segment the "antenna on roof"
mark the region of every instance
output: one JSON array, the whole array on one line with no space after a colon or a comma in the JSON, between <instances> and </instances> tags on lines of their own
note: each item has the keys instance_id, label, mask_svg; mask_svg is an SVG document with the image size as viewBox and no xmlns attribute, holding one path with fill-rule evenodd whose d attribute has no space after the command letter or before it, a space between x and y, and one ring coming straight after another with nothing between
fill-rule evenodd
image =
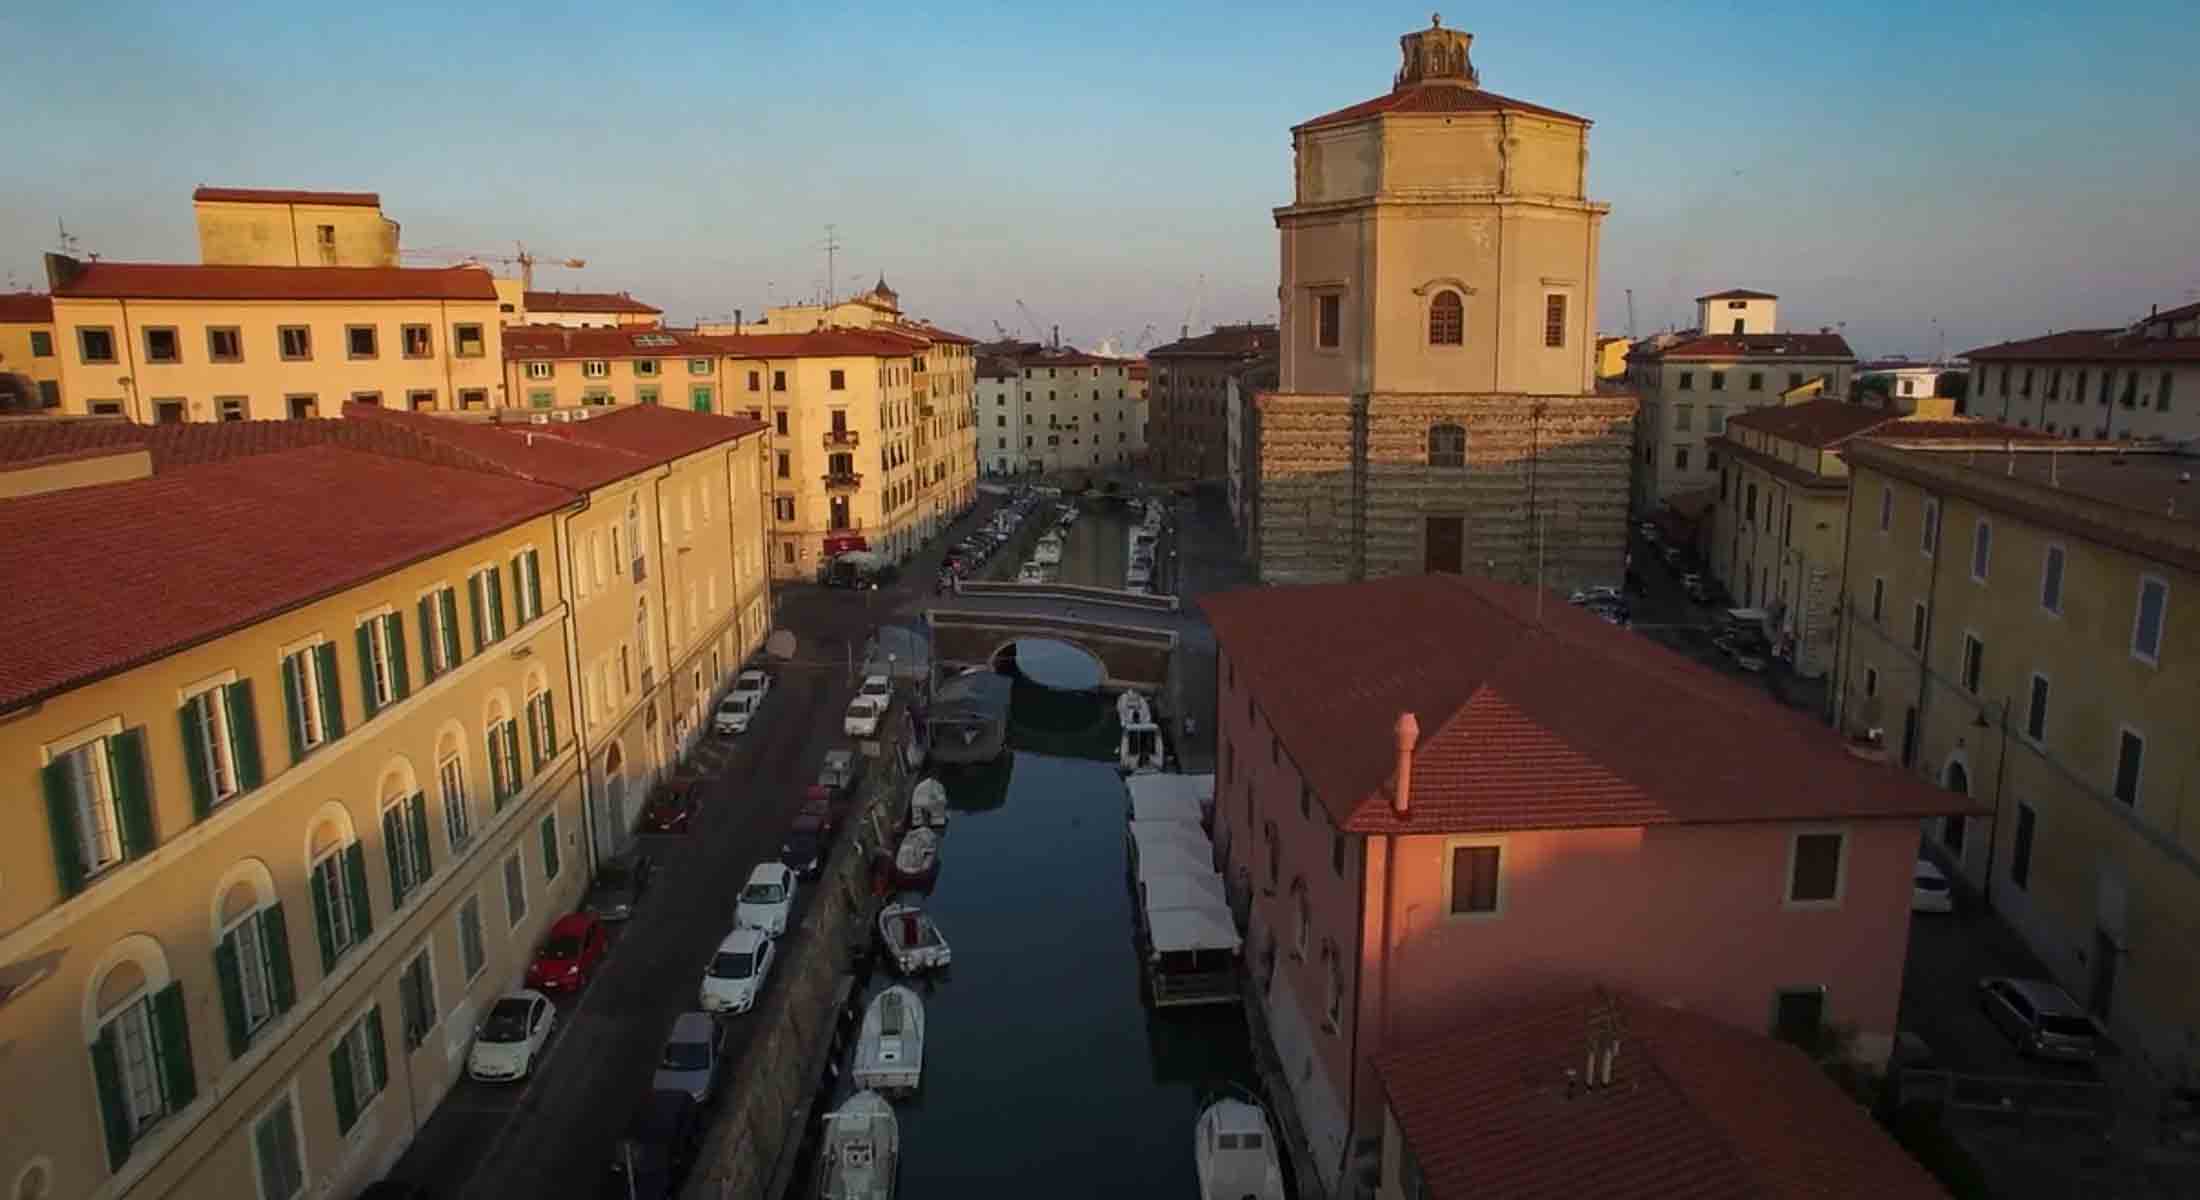
<instances>
[{"instance_id":1,"label":"antenna on roof","mask_svg":"<svg viewBox=\"0 0 2200 1200\"><path fill-rule=\"evenodd\" d=\"M823 245L828 261L828 271L825 300L829 305L833 300L837 284L837 252L843 246L837 235L837 225L829 223L825 225L826 235Z\"/></svg>"}]
</instances>

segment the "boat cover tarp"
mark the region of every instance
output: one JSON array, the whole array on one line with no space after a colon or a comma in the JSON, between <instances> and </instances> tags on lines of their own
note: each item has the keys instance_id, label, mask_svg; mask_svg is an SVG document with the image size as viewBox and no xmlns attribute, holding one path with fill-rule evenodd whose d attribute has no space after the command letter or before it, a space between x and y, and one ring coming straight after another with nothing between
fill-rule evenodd
<instances>
[{"instance_id":1,"label":"boat cover tarp","mask_svg":"<svg viewBox=\"0 0 2200 1200\"><path fill-rule=\"evenodd\" d=\"M1153 819L1185 819L1171 815L1170 810L1183 808L1187 799L1195 822L1214 799L1215 777L1212 773L1192 774L1156 773L1129 777L1128 782L1134 818L1147 819L1148 813L1140 810L1142 805L1157 805Z\"/></svg>"},{"instance_id":2,"label":"boat cover tarp","mask_svg":"<svg viewBox=\"0 0 2200 1200\"><path fill-rule=\"evenodd\" d=\"M1169 844L1179 847L1203 861L1211 863L1213 858L1213 845L1198 824L1172 820L1162 821L1131 820L1129 825L1130 836L1137 849L1141 863L1150 851Z\"/></svg>"},{"instance_id":3,"label":"boat cover tarp","mask_svg":"<svg viewBox=\"0 0 2200 1200\"><path fill-rule=\"evenodd\" d=\"M1139 849L1137 871L1138 881L1142 884L1166 877L1186 875L1219 877L1213 869L1211 855L1187 848L1183 843L1163 841Z\"/></svg>"},{"instance_id":4,"label":"boat cover tarp","mask_svg":"<svg viewBox=\"0 0 2200 1200\"><path fill-rule=\"evenodd\" d=\"M1223 880L1217 874L1175 874L1158 876L1140 883L1144 906L1150 910L1218 905L1226 906L1227 898Z\"/></svg>"},{"instance_id":5,"label":"boat cover tarp","mask_svg":"<svg viewBox=\"0 0 2200 1200\"><path fill-rule=\"evenodd\" d=\"M1162 953L1204 950L1237 951L1242 945L1227 907L1216 905L1211 907L1148 909L1147 916L1149 938L1154 951Z\"/></svg>"}]
</instances>

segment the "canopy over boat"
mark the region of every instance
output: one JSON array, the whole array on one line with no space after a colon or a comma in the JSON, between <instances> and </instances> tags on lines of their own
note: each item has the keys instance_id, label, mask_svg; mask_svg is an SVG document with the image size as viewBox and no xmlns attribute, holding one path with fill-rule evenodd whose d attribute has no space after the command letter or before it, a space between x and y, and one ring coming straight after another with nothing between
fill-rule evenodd
<instances>
[{"instance_id":1,"label":"canopy over boat","mask_svg":"<svg viewBox=\"0 0 2200 1200\"><path fill-rule=\"evenodd\" d=\"M1148 936L1153 949L1158 953L1207 950L1237 951L1242 945L1228 909L1217 907L1149 909L1147 913Z\"/></svg>"},{"instance_id":2,"label":"canopy over boat","mask_svg":"<svg viewBox=\"0 0 2200 1200\"><path fill-rule=\"evenodd\" d=\"M1172 821L1199 824L1206 818L1206 804L1213 797L1212 775L1156 774L1134 775L1127 780L1132 818L1139 821Z\"/></svg>"},{"instance_id":3,"label":"canopy over boat","mask_svg":"<svg viewBox=\"0 0 2200 1200\"><path fill-rule=\"evenodd\" d=\"M1227 894L1223 881L1218 874L1164 874L1139 883L1143 906L1148 910L1226 906Z\"/></svg>"}]
</instances>

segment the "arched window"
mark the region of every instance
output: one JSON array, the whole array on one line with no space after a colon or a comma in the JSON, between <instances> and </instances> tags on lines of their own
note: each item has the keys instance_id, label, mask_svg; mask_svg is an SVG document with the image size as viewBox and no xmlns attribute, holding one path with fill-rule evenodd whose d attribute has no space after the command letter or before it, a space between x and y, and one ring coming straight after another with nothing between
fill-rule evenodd
<instances>
[{"instance_id":1,"label":"arched window","mask_svg":"<svg viewBox=\"0 0 2200 1200\"><path fill-rule=\"evenodd\" d=\"M386 773L378 793L384 846L391 887L392 908L401 908L409 896L428 880L432 871L424 793L415 786L415 777L409 763L401 761Z\"/></svg>"},{"instance_id":2,"label":"arched window","mask_svg":"<svg viewBox=\"0 0 2200 1200\"><path fill-rule=\"evenodd\" d=\"M1429 313L1428 340L1430 345L1461 345L1463 341L1463 303L1459 293L1449 290L1438 291L1431 303Z\"/></svg>"},{"instance_id":3,"label":"arched window","mask_svg":"<svg viewBox=\"0 0 2200 1200\"><path fill-rule=\"evenodd\" d=\"M509 704L502 692L491 697L485 716L485 746L488 757L492 790L492 811L498 811L519 793L523 780L520 767L518 732Z\"/></svg>"},{"instance_id":4,"label":"arched window","mask_svg":"<svg viewBox=\"0 0 2200 1200\"><path fill-rule=\"evenodd\" d=\"M119 1169L136 1141L163 1118L188 1106L196 1095L196 1078L191 1056L186 1004L158 943L146 935L130 935L111 948L91 976L86 1001L86 1030L111 1166Z\"/></svg>"},{"instance_id":5,"label":"arched window","mask_svg":"<svg viewBox=\"0 0 2200 1200\"><path fill-rule=\"evenodd\" d=\"M624 520L627 546L631 554L631 578L637 584L647 578L646 559L638 498L630 496ZM623 565L614 563L615 567Z\"/></svg>"},{"instance_id":6,"label":"arched window","mask_svg":"<svg viewBox=\"0 0 2200 1200\"><path fill-rule=\"evenodd\" d=\"M326 803L310 824L307 846L308 875L318 941L325 974L352 948L364 940L371 930L371 908L362 848L356 836L349 813L341 803L333 801Z\"/></svg>"},{"instance_id":7,"label":"arched window","mask_svg":"<svg viewBox=\"0 0 2200 1200\"><path fill-rule=\"evenodd\" d=\"M647 598L638 600L634 637L636 656L639 661L639 667L646 674L651 670L653 663L651 648L649 612ZM645 681L642 690L648 690L649 684Z\"/></svg>"},{"instance_id":8,"label":"arched window","mask_svg":"<svg viewBox=\"0 0 2200 1200\"><path fill-rule=\"evenodd\" d=\"M436 770L438 797L445 814L449 848L454 858L470 845L474 833L463 755L464 732L453 722L440 733L436 745Z\"/></svg>"},{"instance_id":9,"label":"arched window","mask_svg":"<svg viewBox=\"0 0 2200 1200\"><path fill-rule=\"evenodd\" d=\"M1428 433L1427 444L1428 465L1433 467L1462 468L1466 466L1467 434L1462 425L1446 423L1431 426Z\"/></svg>"},{"instance_id":10,"label":"arched window","mask_svg":"<svg viewBox=\"0 0 2200 1200\"><path fill-rule=\"evenodd\" d=\"M236 863L216 888L213 900L214 956L232 1058L242 1057L258 1033L293 1004L295 993L284 914L267 865L254 859Z\"/></svg>"}]
</instances>

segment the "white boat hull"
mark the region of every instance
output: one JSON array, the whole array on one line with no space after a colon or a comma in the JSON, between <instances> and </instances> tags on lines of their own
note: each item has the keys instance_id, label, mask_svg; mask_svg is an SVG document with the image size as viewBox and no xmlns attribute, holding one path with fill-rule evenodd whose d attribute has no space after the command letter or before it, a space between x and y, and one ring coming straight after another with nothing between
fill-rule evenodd
<instances>
[{"instance_id":1,"label":"white boat hull","mask_svg":"<svg viewBox=\"0 0 2200 1200\"><path fill-rule=\"evenodd\" d=\"M866 1010L854 1055L853 1082L860 1088L869 1088L889 1096L913 1093L920 1086L923 1063L925 1014L921 1000L912 989L896 985L874 997Z\"/></svg>"},{"instance_id":2,"label":"white boat hull","mask_svg":"<svg viewBox=\"0 0 2200 1200\"><path fill-rule=\"evenodd\" d=\"M946 967L951 963L951 950L944 937L926 914L914 905L895 904L886 906L880 913L879 927L888 952L898 971L904 974L915 974Z\"/></svg>"},{"instance_id":3,"label":"white boat hull","mask_svg":"<svg viewBox=\"0 0 2200 1200\"><path fill-rule=\"evenodd\" d=\"M889 1103L875 1091L861 1091L827 1116L814 1191L817 1200L891 1200L896 1186L898 1159L898 1122Z\"/></svg>"}]
</instances>

